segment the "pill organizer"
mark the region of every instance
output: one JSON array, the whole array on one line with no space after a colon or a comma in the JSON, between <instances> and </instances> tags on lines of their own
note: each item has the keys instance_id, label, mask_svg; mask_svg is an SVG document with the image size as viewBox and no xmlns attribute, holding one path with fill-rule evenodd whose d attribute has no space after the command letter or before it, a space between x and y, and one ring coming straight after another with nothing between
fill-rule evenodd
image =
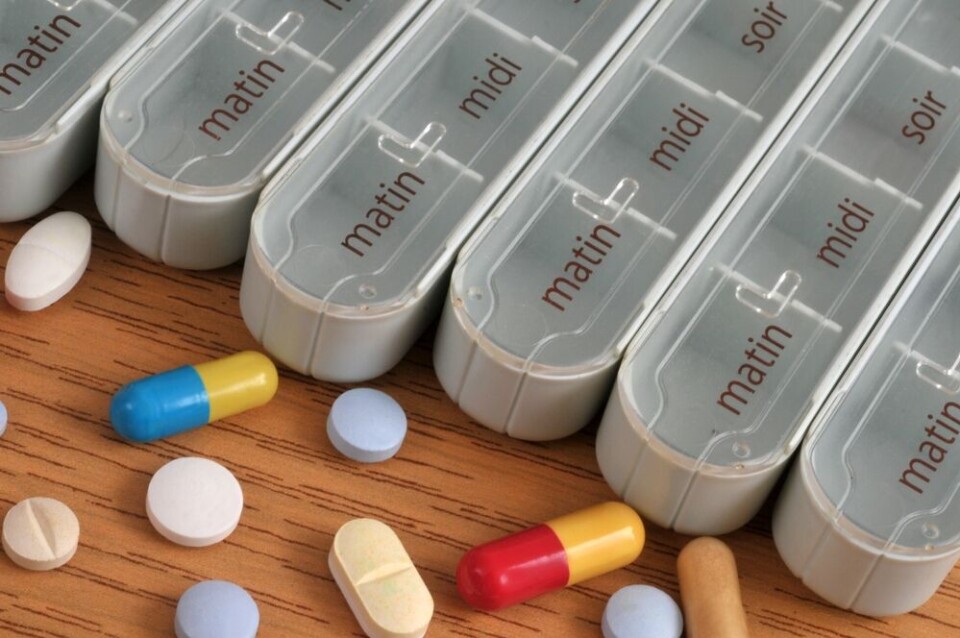
<instances>
[{"instance_id":1,"label":"pill organizer","mask_svg":"<svg viewBox=\"0 0 960 638\"><path fill-rule=\"evenodd\" d=\"M565 437L584 425L607 398L620 356L633 333L731 199L861 19L873 0L773 2L758 10L756 0L679 0L658 8L583 101L462 252L454 273L434 351L436 372L444 388L470 416L489 427L518 438L540 440Z\"/></svg>"},{"instance_id":2,"label":"pill organizer","mask_svg":"<svg viewBox=\"0 0 960 638\"><path fill-rule=\"evenodd\" d=\"M48 208L94 162L98 113L110 79L122 65L187 0L0 0L0 195L0 223L25 219Z\"/></svg>"},{"instance_id":3,"label":"pill organizer","mask_svg":"<svg viewBox=\"0 0 960 638\"><path fill-rule=\"evenodd\" d=\"M792 572L814 591L835 605L869 615L882 616L904 613L919 606L932 596L960 556L960 502L957 498L960 468L955 449L960 431L960 336L956 325L960 307L960 209L955 209L851 369L844 377L811 428L775 509L773 531L777 548Z\"/></svg>"},{"instance_id":4,"label":"pill organizer","mask_svg":"<svg viewBox=\"0 0 960 638\"><path fill-rule=\"evenodd\" d=\"M266 182L428 0L379 1L375 0L194 0L120 73L104 103L95 187L96 202L105 221L120 239L145 256L176 267L206 269L228 265L244 256L251 212Z\"/></svg>"},{"instance_id":5,"label":"pill organizer","mask_svg":"<svg viewBox=\"0 0 960 638\"><path fill-rule=\"evenodd\" d=\"M355 381L380 375L397 363L438 310L450 265L460 245L655 4L649 0L560 0L451 0L431 5L401 38L393 58L380 61L333 117L323 124L264 195L254 215L240 298L243 317L254 336L276 357L295 370L328 380Z\"/></svg>"},{"instance_id":6,"label":"pill organizer","mask_svg":"<svg viewBox=\"0 0 960 638\"><path fill-rule=\"evenodd\" d=\"M925 0L919 2L879 1L855 38L860 42L836 77L814 92L792 128L733 203L732 215L725 215L627 351L598 433L597 454L602 472L615 491L653 522L685 533L717 534L736 529L755 513L781 473L820 406L960 190L960 137L957 133L960 98L960 48L954 35L960 24L960 4L949 0Z\"/></svg>"}]
</instances>

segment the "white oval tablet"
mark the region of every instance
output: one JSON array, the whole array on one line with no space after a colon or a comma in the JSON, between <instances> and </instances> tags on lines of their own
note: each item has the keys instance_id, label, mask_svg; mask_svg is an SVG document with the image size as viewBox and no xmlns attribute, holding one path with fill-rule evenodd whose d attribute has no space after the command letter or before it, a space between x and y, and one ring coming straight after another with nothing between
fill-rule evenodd
<instances>
[{"instance_id":1,"label":"white oval tablet","mask_svg":"<svg viewBox=\"0 0 960 638\"><path fill-rule=\"evenodd\" d=\"M92 242L92 233L90 223L79 214L71 212L60 212L46 218L27 231L14 248L7 263L5 277L5 295L11 305L22 311L36 311L47 307L66 295L79 281L89 262Z\"/></svg>"},{"instance_id":2,"label":"white oval tablet","mask_svg":"<svg viewBox=\"0 0 960 638\"><path fill-rule=\"evenodd\" d=\"M4 551L13 562L19 566L33 571L45 571L55 569L67 563L76 554L79 538L79 522L73 511L66 504L51 498L36 497L21 501L8 512L3 521L2 540Z\"/></svg>"},{"instance_id":3,"label":"white oval tablet","mask_svg":"<svg viewBox=\"0 0 960 638\"><path fill-rule=\"evenodd\" d=\"M238 525L243 507L243 494L240 484L230 471L212 460L194 457L186 457L169 462L155 473L149 484L146 501L147 516L154 527L162 536L175 543L190 547L204 547L221 541L231 534Z\"/></svg>"}]
</instances>

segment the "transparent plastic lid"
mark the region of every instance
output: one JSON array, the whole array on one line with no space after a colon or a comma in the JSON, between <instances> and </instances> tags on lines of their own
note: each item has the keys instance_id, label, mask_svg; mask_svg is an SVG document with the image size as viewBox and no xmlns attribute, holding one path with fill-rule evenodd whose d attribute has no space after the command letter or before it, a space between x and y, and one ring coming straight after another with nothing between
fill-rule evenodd
<instances>
[{"instance_id":1,"label":"transparent plastic lid","mask_svg":"<svg viewBox=\"0 0 960 638\"><path fill-rule=\"evenodd\" d=\"M828 515L866 533L873 545L892 545L913 550L955 549L960 541L960 502L956 499L960 483L960 333L957 321L960 311L960 209L951 214L952 226L923 268L914 273L898 300L896 311L871 340L848 384L844 383L833 410L820 419L802 452L826 500Z\"/></svg>"},{"instance_id":2,"label":"transparent plastic lid","mask_svg":"<svg viewBox=\"0 0 960 638\"><path fill-rule=\"evenodd\" d=\"M809 421L945 213L958 190L957 169L960 164L960 69L960 48L954 35L960 27L960 4L950 0L925 0L914 3L889 2L847 63L755 187L740 199L734 215L723 218L724 230L715 236L656 312L656 322L631 346L620 383L638 420L662 442L693 464L742 470L780 463L795 450Z\"/></svg>"},{"instance_id":3,"label":"transparent plastic lid","mask_svg":"<svg viewBox=\"0 0 960 638\"><path fill-rule=\"evenodd\" d=\"M565 126L566 136L551 143L552 151L513 200L500 205L497 216L463 253L453 278L454 295L462 302L455 306L484 337L523 365L573 369L613 363L618 359L642 312L660 295L653 288L670 264L674 275L727 204L816 78L871 3L859 1L771 3L761 10L753 0L678 0L618 59L619 65L578 120Z\"/></svg>"},{"instance_id":4,"label":"transparent plastic lid","mask_svg":"<svg viewBox=\"0 0 960 638\"><path fill-rule=\"evenodd\" d=\"M0 0L0 150L42 141L57 131L61 117L73 108L91 86L100 82L104 87L114 69L108 68L111 61L117 65L141 43L131 42L131 38L142 24L167 3L160 0ZM100 94L88 97L92 102L101 98Z\"/></svg>"},{"instance_id":5,"label":"transparent plastic lid","mask_svg":"<svg viewBox=\"0 0 960 638\"><path fill-rule=\"evenodd\" d=\"M654 3L629 0L558 1L554 0L452 0L441 5L332 126L325 126L299 156L301 164L265 198L254 218L253 237L280 278L307 298L343 307L347 313L359 308L389 310L422 293L445 269L453 254L483 212L477 201L514 176L504 169L554 126L585 86L601 67Z\"/></svg>"},{"instance_id":6,"label":"transparent plastic lid","mask_svg":"<svg viewBox=\"0 0 960 638\"><path fill-rule=\"evenodd\" d=\"M341 80L353 75L345 72L367 55L380 53L370 44L406 6L420 2L361 0L205 0L195 3L152 49L128 71L107 97L104 119L116 143L131 161L172 182L201 188L236 187L258 182L279 149L313 123L312 111L327 107L323 100Z\"/></svg>"}]
</instances>

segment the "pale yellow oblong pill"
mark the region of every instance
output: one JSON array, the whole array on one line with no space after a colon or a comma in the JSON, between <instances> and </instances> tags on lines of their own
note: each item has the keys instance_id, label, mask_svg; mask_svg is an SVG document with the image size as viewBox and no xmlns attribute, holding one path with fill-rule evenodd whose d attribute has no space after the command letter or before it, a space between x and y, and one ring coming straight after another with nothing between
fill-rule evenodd
<instances>
[{"instance_id":1,"label":"pale yellow oblong pill","mask_svg":"<svg viewBox=\"0 0 960 638\"><path fill-rule=\"evenodd\" d=\"M372 638L421 638L426 632L434 611L434 602L429 591L395 532L384 523L371 519L356 519L345 524L337 531L329 557L329 565L334 578L365 633Z\"/></svg>"}]
</instances>

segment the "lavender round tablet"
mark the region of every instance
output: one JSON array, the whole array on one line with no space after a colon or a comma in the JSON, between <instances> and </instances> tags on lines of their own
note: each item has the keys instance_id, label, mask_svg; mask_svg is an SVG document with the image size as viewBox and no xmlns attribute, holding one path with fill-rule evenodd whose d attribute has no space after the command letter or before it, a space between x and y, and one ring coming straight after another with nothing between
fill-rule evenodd
<instances>
[{"instance_id":1,"label":"lavender round tablet","mask_svg":"<svg viewBox=\"0 0 960 638\"><path fill-rule=\"evenodd\" d=\"M6 432L8 420L8 414L6 406L0 400L0 436L3 436Z\"/></svg>"},{"instance_id":2,"label":"lavender round tablet","mask_svg":"<svg viewBox=\"0 0 960 638\"><path fill-rule=\"evenodd\" d=\"M401 406L390 396L377 390L361 388L346 391L336 399L331 408L327 422L327 432L332 443L339 452L351 459L367 463L379 462L393 457L399 450L407 432L407 419Z\"/></svg>"},{"instance_id":3,"label":"lavender round tablet","mask_svg":"<svg viewBox=\"0 0 960 638\"><path fill-rule=\"evenodd\" d=\"M654 587L643 585L634 585L622 588L613 595L608 602L602 618L602 631L604 638L680 638L683 628L683 618L681 610L671 596Z\"/></svg>"},{"instance_id":4,"label":"lavender round tablet","mask_svg":"<svg viewBox=\"0 0 960 638\"><path fill-rule=\"evenodd\" d=\"M175 633L178 638L255 638L259 625L259 610L253 598L243 588L226 581L212 580L198 583L187 590L181 597L177 605L175 621Z\"/></svg>"}]
</instances>

